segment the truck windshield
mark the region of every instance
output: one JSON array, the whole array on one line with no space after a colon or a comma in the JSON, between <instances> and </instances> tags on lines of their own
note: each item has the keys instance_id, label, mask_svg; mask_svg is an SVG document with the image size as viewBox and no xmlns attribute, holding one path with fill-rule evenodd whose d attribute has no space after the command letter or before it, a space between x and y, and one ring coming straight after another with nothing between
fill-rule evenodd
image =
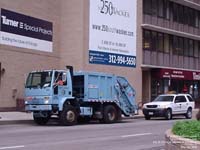
<instances>
[{"instance_id":1,"label":"truck windshield","mask_svg":"<svg viewBox=\"0 0 200 150\"><path fill-rule=\"evenodd\" d=\"M45 72L38 72L30 73L28 77L26 82L26 86L24 87L29 88L40 88L49 87L51 86L52 72L53 71L47 71Z\"/></svg>"},{"instance_id":2,"label":"truck windshield","mask_svg":"<svg viewBox=\"0 0 200 150\"><path fill-rule=\"evenodd\" d=\"M159 96L153 101L158 102L172 102L174 97L175 96Z\"/></svg>"}]
</instances>

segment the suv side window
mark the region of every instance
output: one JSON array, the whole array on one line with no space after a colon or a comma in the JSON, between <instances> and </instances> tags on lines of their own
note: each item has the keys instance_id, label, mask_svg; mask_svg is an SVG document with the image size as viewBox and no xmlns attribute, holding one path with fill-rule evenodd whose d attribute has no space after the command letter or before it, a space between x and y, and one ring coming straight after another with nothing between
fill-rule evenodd
<instances>
[{"instance_id":1,"label":"suv side window","mask_svg":"<svg viewBox=\"0 0 200 150\"><path fill-rule=\"evenodd\" d=\"M175 103L183 103L188 101L186 99L185 96L177 96L175 100Z\"/></svg>"},{"instance_id":2,"label":"suv side window","mask_svg":"<svg viewBox=\"0 0 200 150\"><path fill-rule=\"evenodd\" d=\"M187 96L188 100L191 102L193 102L194 101L192 97L191 96Z\"/></svg>"}]
</instances>

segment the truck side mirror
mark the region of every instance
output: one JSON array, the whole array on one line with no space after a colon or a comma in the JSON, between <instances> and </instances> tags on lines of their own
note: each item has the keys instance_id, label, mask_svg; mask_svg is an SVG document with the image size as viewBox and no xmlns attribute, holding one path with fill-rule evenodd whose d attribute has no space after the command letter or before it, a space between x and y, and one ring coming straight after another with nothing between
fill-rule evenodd
<instances>
[{"instance_id":1,"label":"truck side mirror","mask_svg":"<svg viewBox=\"0 0 200 150\"><path fill-rule=\"evenodd\" d=\"M67 73L63 73L62 76L62 80L64 83L64 85L66 85L67 79Z\"/></svg>"}]
</instances>

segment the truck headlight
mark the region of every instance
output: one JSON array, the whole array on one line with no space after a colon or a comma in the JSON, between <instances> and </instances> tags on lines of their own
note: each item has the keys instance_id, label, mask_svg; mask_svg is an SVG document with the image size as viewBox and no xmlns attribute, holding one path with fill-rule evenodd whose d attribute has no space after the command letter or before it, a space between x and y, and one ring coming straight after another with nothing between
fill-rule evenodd
<instances>
[{"instance_id":1,"label":"truck headlight","mask_svg":"<svg viewBox=\"0 0 200 150\"><path fill-rule=\"evenodd\" d=\"M46 96L45 98L44 96L44 103L46 104L50 103L49 102L50 97Z\"/></svg>"},{"instance_id":2,"label":"truck headlight","mask_svg":"<svg viewBox=\"0 0 200 150\"><path fill-rule=\"evenodd\" d=\"M47 104L49 103L49 100L45 100L44 103Z\"/></svg>"}]
</instances>

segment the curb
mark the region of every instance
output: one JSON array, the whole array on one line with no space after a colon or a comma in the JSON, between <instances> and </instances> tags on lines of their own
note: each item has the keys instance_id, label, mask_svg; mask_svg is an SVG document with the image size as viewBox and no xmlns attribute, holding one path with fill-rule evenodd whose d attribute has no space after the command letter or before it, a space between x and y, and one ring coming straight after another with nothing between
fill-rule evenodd
<instances>
[{"instance_id":1,"label":"curb","mask_svg":"<svg viewBox=\"0 0 200 150\"><path fill-rule=\"evenodd\" d=\"M6 125L19 124L27 124L34 123L33 120L0 120L0 125Z\"/></svg>"},{"instance_id":2,"label":"curb","mask_svg":"<svg viewBox=\"0 0 200 150\"><path fill-rule=\"evenodd\" d=\"M133 115L133 119L137 119L144 118L144 116L142 115L135 115L134 117Z\"/></svg>"},{"instance_id":3,"label":"curb","mask_svg":"<svg viewBox=\"0 0 200 150\"><path fill-rule=\"evenodd\" d=\"M144 118L144 116L142 115L133 115L135 116L127 117L123 117L121 118L125 120L128 119L137 119Z\"/></svg>"},{"instance_id":4,"label":"curb","mask_svg":"<svg viewBox=\"0 0 200 150\"><path fill-rule=\"evenodd\" d=\"M192 150L196 149L196 150L200 149L200 141L198 141L182 137L174 134L171 129L170 129L166 131L165 134L165 149L168 150L173 150L171 149L176 150L183 149L188 150Z\"/></svg>"}]
</instances>

